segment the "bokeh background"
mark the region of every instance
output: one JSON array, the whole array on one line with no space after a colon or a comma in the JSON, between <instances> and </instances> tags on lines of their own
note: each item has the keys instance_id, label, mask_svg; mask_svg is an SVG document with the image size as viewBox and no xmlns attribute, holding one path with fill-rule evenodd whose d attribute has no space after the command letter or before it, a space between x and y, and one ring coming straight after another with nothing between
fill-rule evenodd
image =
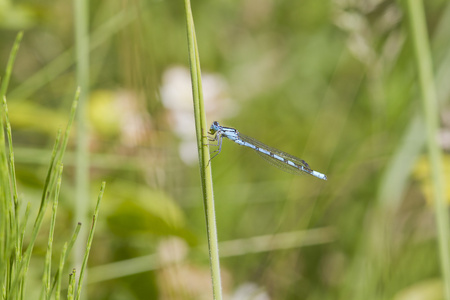
<instances>
[{"instance_id":1,"label":"bokeh background","mask_svg":"<svg viewBox=\"0 0 450 300\"><path fill-rule=\"evenodd\" d=\"M434 214L432 209L428 164L424 152L425 133L421 113L420 93L407 15L403 1L368 0L292 1L275 0L207 1L192 1L203 76L204 95L208 122L217 121L307 161L312 168L329 176L326 182L310 176L294 176L274 168L250 150L224 140L222 153L212 161L223 288L226 299L431 299L443 299ZM89 261L89 272L85 286L88 299L212 299L205 222L196 147L183 1L93 1L89 2L90 64L88 104L91 212L102 180L108 183ZM31 203L33 217L36 213L57 129L65 125L77 85L75 73L73 2L67 1L43 0L3 1L0 5L0 68L3 72L17 32L25 30L7 95L12 126L20 200ZM438 139L444 150L450 150L450 112L447 104L450 92L450 3L442 0L424 1L433 55L438 96L441 103L441 130ZM76 132L74 128L66 156L54 247L55 261L75 225L75 166ZM29 299L38 299L49 221L47 217L34 251L28 282ZM450 159L447 154L445 168L450 179ZM76 246L83 248L85 241L79 240Z\"/></svg>"}]
</instances>

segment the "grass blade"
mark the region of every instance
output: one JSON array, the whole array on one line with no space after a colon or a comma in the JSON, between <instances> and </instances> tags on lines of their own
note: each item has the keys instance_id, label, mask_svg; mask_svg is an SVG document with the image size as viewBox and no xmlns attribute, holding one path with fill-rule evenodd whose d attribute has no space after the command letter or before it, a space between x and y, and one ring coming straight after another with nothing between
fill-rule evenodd
<instances>
[{"instance_id":1,"label":"grass blade","mask_svg":"<svg viewBox=\"0 0 450 300\"><path fill-rule=\"evenodd\" d=\"M48 202L48 200L52 193L55 186L55 182L57 177L56 165L61 164L65 150L67 145L71 127L74 119L79 95L79 90L76 91L74 99L68 123L61 143L61 130L58 131L58 134L53 148L52 155L45 182L41 199L40 207L34 225L29 245L24 255L24 258L14 279L11 290L15 293L15 287L19 284L21 284L21 293L24 294L23 289L25 285L25 274L27 273L35 241L41 226Z\"/></svg>"},{"instance_id":2,"label":"grass blade","mask_svg":"<svg viewBox=\"0 0 450 300\"><path fill-rule=\"evenodd\" d=\"M74 298L76 280L76 269L74 268L70 274L69 277L69 282L67 298L69 300L73 300Z\"/></svg>"},{"instance_id":3,"label":"grass blade","mask_svg":"<svg viewBox=\"0 0 450 300\"><path fill-rule=\"evenodd\" d=\"M0 97L3 98L6 94L10 79L10 78L15 60L19 47L21 41L23 36L23 32L22 31L17 34L17 35L11 52L8 61L5 74L3 77L2 82L0 89Z\"/></svg>"},{"instance_id":4,"label":"grass blade","mask_svg":"<svg viewBox=\"0 0 450 300\"><path fill-rule=\"evenodd\" d=\"M100 191L97 202L94 212L91 229L89 233L88 241L87 242L86 249L83 261L80 272L80 276L79 278L76 297L75 299L80 299L81 292L85 269L86 269L88 259L92 243L95 229L98 218L99 209L101 200L102 200L106 184L107 183L103 182Z\"/></svg>"},{"instance_id":5,"label":"grass blade","mask_svg":"<svg viewBox=\"0 0 450 300\"><path fill-rule=\"evenodd\" d=\"M42 297L48 298L51 294L51 263L53 240L54 231L56 220L56 215L61 184L63 165L60 165L57 177L57 182L56 191L54 196L52 213L49 232L47 251L45 261L45 267L44 272L42 290L42 294L41 292Z\"/></svg>"},{"instance_id":6,"label":"grass blade","mask_svg":"<svg viewBox=\"0 0 450 300\"><path fill-rule=\"evenodd\" d=\"M0 272L2 296L4 298L9 298L11 291L11 286L13 278L17 272L17 268L19 268L20 253L19 244L19 223L17 213L18 208L13 154L12 145L11 129L8 116L5 97L9 83L13 67L20 43L24 33L19 31L10 54L4 76L3 76L0 88L0 96L2 103L2 107L0 111L0 177L1 175L0 190L1 203L0 206L0 216L2 216L0 223L0 265L5 267L1 268ZM9 156L10 162L8 167L5 141L3 121L6 125L9 144ZM12 258L12 251L15 246L15 256ZM12 184L14 192L10 192Z\"/></svg>"},{"instance_id":7,"label":"grass blade","mask_svg":"<svg viewBox=\"0 0 450 300\"><path fill-rule=\"evenodd\" d=\"M194 115L196 128L197 144L199 156L201 179L207 230L210 262L214 299L222 299L222 293L220 273L220 265L218 249L218 241L214 203L213 186L211 170L211 164L209 164L210 156L207 138L207 126L203 99L200 63L193 18L191 9L190 0L185 0L185 7L187 26L187 31L189 58L192 86L194 109Z\"/></svg>"},{"instance_id":8,"label":"grass blade","mask_svg":"<svg viewBox=\"0 0 450 300\"><path fill-rule=\"evenodd\" d=\"M59 266L59 268L55 276L52 286L52 292L56 285L57 290L56 293L56 298L59 299L60 295L61 281L63 268L68 257L81 229L81 223L78 223L73 234L69 244L65 243L63 251L61 255ZM52 295L50 291L49 296Z\"/></svg>"},{"instance_id":9,"label":"grass blade","mask_svg":"<svg viewBox=\"0 0 450 300\"><path fill-rule=\"evenodd\" d=\"M64 245L61 255L59 266L57 273L55 277L56 286L55 299L58 300L60 299L61 283L61 277L65 263L65 260L67 252L67 246L68 248L67 241ZM49 293L47 299L49 300L50 298L51 293Z\"/></svg>"},{"instance_id":10,"label":"grass blade","mask_svg":"<svg viewBox=\"0 0 450 300\"><path fill-rule=\"evenodd\" d=\"M3 97L3 109L5 122L8 141L9 151L9 165L10 179L12 187L13 197L15 208L16 214L17 212L18 207L17 194L17 188L16 179L15 168L14 155L12 139L11 125L9 119L8 109L6 99L6 97Z\"/></svg>"},{"instance_id":11,"label":"grass blade","mask_svg":"<svg viewBox=\"0 0 450 300\"><path fill-rule=\"evenodd\" d=\"M11 208L10 213L11 226L15 232L11 232L10 237L11 241L10 245L14 244L15 254L15 261L13 265L11 265L11 275L15 274L22 261L22 249L23 235L21 238L21 232L19 224L19 207L17 191L17 187L15 167L13 146L12 137L11 125L9 119L6 97L3 97L3 110L8 142L9 150L8 158L9 158L8 164L9 168L9 182L12 187L8 194L12 197L12 202L8 200L10 204L7 206ZM13 207L10 206L13 204Z\"/></svg>"},{"instance_id":12,"label":"grass blade","mask_svg":"<svg viewBox=\"0 0 450 300\"><path fill-rule=\"evenodd\" d=\"M422 1L412 0L408 0L407 4L409 12L411 29L422 95L422 100L426 131L426 140L431 170L434 200L434 204L441 264L445 294L445 299L450 300L450 259L449 255L450 251L449 244L449 219L445 196L444 175L442 153L436 139L438 131L439 117L438 104L432 65L431 55L425 19L425 15Z\"/></svg>"},{"instance_id":13,"label":"grass blade","mask_svg":"<svg viewBox=\"0 0 450 300\"><path fill-rule=\"evenodd\" d=\"M53 165L54 167L58 146L60 141L61 131L59 131L55 142L52 154L51 162L49 167L45 184L41 200L41 203L37 217L36 217L30 241L26 251L25 250L24 258L21 264L17 274L12 285L12 291L14 296L16 289L15 287L19 284L21 284L21 294L24 294L24 289L26 276L23 276L27 273L29 264L31 259L31 254L39 231L41 226L48 201L49 193L49 187L50 179L52 175L54 170Z\"/></svg>"},{"instance_id":14,"label":"grass blade","mask_svg":"<svg viewBox=\"0 0 450 300\"><path fill-rule=\"evenodd\" d=\"M79 0L74 2L75 31L75 51L76 81L81 90L79 105L79 112L77 117L76 154L75 183L75 220L83 222L87 222L87 214L89 207L89 139L87 109L87 103L89 91L89 34L89 1L85 0ZM75 247L74 256L75 264L78 268L82 260L84 249L77 244ZM83 241L87 235L87 229L81 229L80 236Z\"/></svg>"},{"instance_id":15,"label":"grass blade","mask_svg":"<svg viewBox=\"0 0 450 300\"><path fill-rule=\"evenodd\" d=\"M0 268L0 273L2 293L2 297L6 299L8 296L11 277L11 268L9 267L11 262L10 258L12 246L11 243L11 237L12 235L10 219L12 210L11 194L9 182L9 175L7 163L6 150L3 121L4 119L3 107L0 117L0 191L0 215L2 216L0 219L0 265L5 267Z\"/></svg>"}]
</instances>

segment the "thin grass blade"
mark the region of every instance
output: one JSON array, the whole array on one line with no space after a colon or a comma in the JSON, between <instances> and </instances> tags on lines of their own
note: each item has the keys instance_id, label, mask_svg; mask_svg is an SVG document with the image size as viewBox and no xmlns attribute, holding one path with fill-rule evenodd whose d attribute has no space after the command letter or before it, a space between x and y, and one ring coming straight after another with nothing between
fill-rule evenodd
<instances>
[{"instance_id":1,"label":"thin grass blade","mask_svg":"<svg viewBox=\"0 0 450 300\"><path fill-rule=\"evenodd\" d=\"M94 212L91 229L89 233L88 241L87 242L86 249L82 265L81 267L76 296L76 299L80 299L81 292L82 288L82 285L84 277L84 273L86 268L89 255L92 244L94 234L96 225L98 219L98 215L101 201L102 200L106 184L107 183L103 182L100 191L97 202Z\"/></svg>"},{"instance_id":2,"label":"thin grass blade","mask_svg":"<svg viewBox=\"0 0 450 300\"><path fill-rule=\"evenodd\" d=\"M211 164L209 164L210 156L207 138L208 125L207 125L203 99L200 62L194 24L191 7L190 0L185 0L185 7L187 30L188 47L194 107L194 117L195 121L201 180L205 213L206 224L208 237L208 241L213 292L213 297L218 300L222 299L222 292L220 272L220 267L216 221L214 203L213 184L211 170Z\"/></svg>"}]
</instances>

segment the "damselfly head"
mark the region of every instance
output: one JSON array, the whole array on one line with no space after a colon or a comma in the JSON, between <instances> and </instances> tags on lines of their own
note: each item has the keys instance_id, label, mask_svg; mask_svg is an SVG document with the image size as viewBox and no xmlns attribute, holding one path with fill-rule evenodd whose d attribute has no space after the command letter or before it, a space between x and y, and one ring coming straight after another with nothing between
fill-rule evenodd
<instances>
[{"instance_id":1,"label":"damselfly head","mask_svg":"<svg viewBox=\"0 0 450 300\"><path fill-rule=\"evenodd\" d=\"M218 122L216 121L214 121L211 126L210 129L210 133L212 134L216 133L219 129L220 126Z\"/></svg>"}]
</instances>

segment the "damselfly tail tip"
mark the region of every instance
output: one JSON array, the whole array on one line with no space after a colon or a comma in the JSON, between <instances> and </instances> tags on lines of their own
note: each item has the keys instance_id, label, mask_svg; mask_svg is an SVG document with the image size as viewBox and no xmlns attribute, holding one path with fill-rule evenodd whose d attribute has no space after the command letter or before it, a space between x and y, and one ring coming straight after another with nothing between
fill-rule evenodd
<instances>
[{"instance_id":1,"label":"damselfly tail tip","mask_svg":"<svg viewBox=\"0 0 450 300\"><path fill-rule=\"evenodd\" d=\"M314 171L312 171L312 175L318 178L323 180L327 180L327 176L321 173Z\"/></svg>"}]
</instances>

